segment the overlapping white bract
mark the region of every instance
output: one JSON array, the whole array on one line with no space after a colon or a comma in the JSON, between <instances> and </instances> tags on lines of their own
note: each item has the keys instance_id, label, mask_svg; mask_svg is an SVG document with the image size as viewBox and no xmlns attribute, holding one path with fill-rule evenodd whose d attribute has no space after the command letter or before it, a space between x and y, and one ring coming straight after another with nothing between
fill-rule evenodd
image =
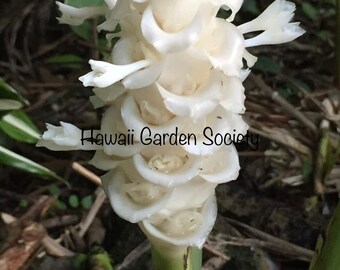
<instances>
[{"instance_id":1,"label":"overlapping white bract","mask_svg":"<svg viewBox=\"0 0 340 270\"><path fill-rule=\"evenodd\" d=\"M59 22L78 25L86 19L104 14L106 19L97 29L108 31L108 44L115 35L120 38L112 50L111 57L105 61L90 60L92 71L80 78L85 86L95 86L91 100L95 107L108 105L101 124L100 134L128 134L132 129L136 135L132 144L93 146L88 142L84 145L79 145L80 130L70 124L62 123L62 127L49 126L39 144L53 150L96 149L96 153L91 163L101 169L109 171L102 179L104 189L115 211L123 218L132 222L137 222L152 241L160 241L181 246L202 246L214 223L217 210L214 190L217 184L236 180L240 166L234 145L204 145L202 131L209 126L214 133L245 133L247 129L241 115L245 110L243 81L250 72L243 68L243 57L251 68L257 58L247 53L246 48L263 44L275 44L290 41L304 33L297 23L290 23L295 9L295 5L284 0L277 0L255 20L236 27L231 23L244 0L105 0L107 6L76 9L58 2L62 15ZM194 133L198 141L189 141L183 145L172 145L169 138L160 146L145 143L142 134L145 127L153 134ZM231 16L225 20L215 17L220 8L231 10ZM261 30L265 32L249 39L244 39L243 34ZM111 34L119 24L122 30L118 33Z\"/></svg>"}]
</instances>

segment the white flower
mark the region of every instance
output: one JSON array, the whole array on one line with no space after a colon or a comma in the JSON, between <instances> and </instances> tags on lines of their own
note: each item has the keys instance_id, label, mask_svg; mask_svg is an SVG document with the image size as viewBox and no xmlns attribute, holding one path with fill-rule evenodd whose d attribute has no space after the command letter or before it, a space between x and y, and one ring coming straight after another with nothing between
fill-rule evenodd
<instances>
[{"instance_id":1,"label":"white flower","mask_svg":"<svg viewBox=\"0 0 340 270\"><path fill-rule=\"evenodd\" d=\"M258 17L251 21L238 26L238 28L243 34L257 31L266 30L270 28L276 28L281 27L289 23L292 19L294 15L295 9L296 8L294 3L284 0L275 0L272 4L268 6L266 10L261 13Z\"/></svg>"},{"instance_id":2,"label":"white flower","mask_svg":"<svg viewBox=\"0 0 340 270\"><path fill-rule=\"evenodd\" d=\"M146 179L152 183L170 187L185 183L191 181L199 172L202 165L202 157L190 154L183 150L180 146L175 147L173 146L167 145L160 147L161 146L148 147L144 149L139 153L133 156L133 164L137 171Z\"/></svg>"},{"instance_id":3,"label":"white flower","mask_svg":"<svg viewBox=\"0 0 340 270\"><path fill-rule=\"evenodd\" d=\"M150 65L150 62L146 60L142 60L131 64L118 66L119 65L115 65L102 61L89 60L89 63L93 71L88 73L78 79L83 82L84 86L106 87L107 87L119 81L124 78L128 75L134 72L146 67Z\"/></svg>"},{"instance_id":4,"label":"white flower","mask_svg":"<svg viewBox=\"0 0 340 270\"><path fill-rule=\"evenodd\" d=\"M142 131L145 127L149 128L152 134L158 134L175 132L176 129L182 130L188 120L188 119L176 116L169 111L163 104L162 97L154 86L151 86L143 89L131 91L130 94L126 95L121 108L121 113L123 121L127 129L134 130L136 134L141 135L136 138L139 141L141 137L149 136L146 134L144 136Z\"/></svg>"},{"instance_id":5,"label":"white flower","mask_svg":"<svg viewBox=\"0 0 340 270\"><path fill-rule=\"evenodd\" d=\"M118 215L127 220L134 223L138 222L144 219L148 218L164 208L172 195L173 189L168 189L164 187L156 185L133 173L129 170L133 177L126 176L126 172L116 169L111 171L102 177L103 188L106 193L113 208Z\"/></svg>"},{"instance_id":6,"label":"white flower","mask_svg":"<svg viewBox=\"0 0 340 270\"><path fill-rule=\"evenodd\" d=\"M220 18L216 18L211 20L210 24L195 45L198 48L203 50L205 54L209 57L211 63L214 68L221 70L228 76L240 76L240 70L243 64L242 61L242 56L244 52L244 39L242 35L238 29L232 24Z\"/></svg>"},{"instance_id":7,"label":"white flower","mask_svg":"<svg viewBox=\"0 0 340 270\"><path fill-rule=\"evenodd\" d=\"M58 19L60 23L62 23L77 26L77 25L81 25L86 19L95 17L99 15L102 15L106 13L107 9L106 7L88 7L78 8L67 5L57 1L56 4L58 5L59 9L62 13L62 16Z\"/></svg>"},{"instance_id":8,"label":"white flower","mask_svg":"<svg viewBox=\"0 0 340 270\"><path fill-rule=\"evenodd\" d=\"M211 155L204 155L203 160L202 169L199 175L207 181L214 183L225 183L234 180L238 177L240 168L237 150L232 143L230 146L223 146L217 151Z\"/></svg>"},{"instance_id":9,"label":"white flower","mask_svg":"<svg viewBox=\"0 0 340 270\"><path fill-rule=\"evenodd\" d=\"M190 23L180 30L168 28L170 24L170 26L177 25L172 23L168 24L164 23L163 27L170 31L177 31L175 32L168 32L164 30L158 25L157 20L154 16L153 8L150 5L144 12L141 25L142 29L143 35L147 41L151 43L157 50L163 53L171 53L180 51L185 49L198 40L199 36L203 30L204 24L204 19L203 8L200 9ZM158 16L158 18L162 18L162 16ZM181 28L177 26L176 28Z\"/></svg>"},{"instance_id":10,"label":"white flower","mask_svg":"<svg viewBox=\"0 0 340 270\"><path fill-rule=\"evenodd\" d=\"M143 220L140 224L141 228L154 245L170 244L181 247L182 246L196 246L200 248L202 247L213 227L217 216L217 208L215 195L213 194L207 199L206 199L201 207L186 209L185 208L176 212L169 212L165 209L150 219ZM182 195L186 197L186 194Z\"/></svg>"},{"instance_id":11,"label":"white flower","mask_svg":"<svg viewBox=\"0 0 340 270\"><path fill-rule=\"evenodd\" d=\"M61 126L55 126L50 124L46 124L47 129L44 133L39 141L36 146L41 147L45 147L51 150L57 151L80 150L96 150L101 148L95 144L87 140L82 140L82 138L88 138L92 135L90 130L81 130L75 126L71 124L63 122L59 122ZM98 131L96 130L92 132L95 137Z\"/></svg>"},{"instance_id":12,"label":"white flower","mask_svg":"<svg viewBox=\"0 0 340 270\"><path fill-rule=\"evenodd\" d=\"M297 38L305 33L305 29L304 31L299 25L299 22L295 23L290 23L280 27L275 28L275 27L270 28L266 30L262 33L252 38L248 39L245 40L245 47L250 47L262 45L278 44L283 43L289 42Z\"/></svg>"},{"instance_id":13,"label":"white flower","mask_svg":"<svg viewBox=\"0 0 340 270\"><path fill-rule=\"evenodd\" d=\"M290 23L294 15L295 8L295 4L291 2L284 0L276 0L261 14L255 19L242 25L238 26L238 28L243 34L251 32L264 30L264 32L252 38L245 40L245 47L251 47L260 45L275 44L283 43L291 41L297 38L306 32L298 25L301 23Z\"/></svg>"}]
</instances>

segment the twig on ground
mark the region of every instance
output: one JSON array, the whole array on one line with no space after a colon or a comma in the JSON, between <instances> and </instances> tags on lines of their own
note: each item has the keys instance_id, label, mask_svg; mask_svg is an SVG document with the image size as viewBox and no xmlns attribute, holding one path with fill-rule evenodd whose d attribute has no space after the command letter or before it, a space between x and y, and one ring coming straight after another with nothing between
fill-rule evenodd
<instances>
[{"instance_id":1,"label":"twig on ground","mask_svg":"<svg viewBox=\"0 0 340 270\"><path fill-rule=\"evenodd\" d=\"M130 269L132 264L139 258L143 255L150 250L151 246L149 242L150 241L145 240L134 249L124 258L123 262L116 267L116 270L119 270Z\"/></svg>"},{"instance_id":2,"label":"twig on ground","mask_svg":"<svg viewBox=\"0 0 340 270\"><path fill-rule=\"evenodd\" d=\"M104 192L101 187L98 187L99 192L91 208L83 221L80 222L79 227L80 225L80 230L78 234L81 237L83 237L88 229L92 223L97 214L104 202L106 198L106 196Z\"/></svg>"},{"instance_id":3,"label":"twig on ground","mask_svg":"<svg viewBox=\"0 0 340 270\"><path fill-rule=\"evenodd\" d=\"M42 243L47 253L53 256L60 257L67 257L74 256L74 253L70 250L66 248L59 244L59 241L54 239L47 235L43 238Z\"/></svg>"},{"instance_id":4,"label":"twig on ground","mask_svg":"<svg viewBox=\"0 0 340 270\"><path fill-rule=\"evenodd\" d=\"M273 89L264 82L262 78L253 74L250 74L250 78L254 81L256 85L268 95L277 103L282 107L282 109L292 116L293 116L297 119L314 133L316 133L318 130L317 126L301 112L299 111L293 106L280 96L278 92L273 90Z\"/></svg>"},{"instance_id":5,"label":"twig on ground","mask_svg":"<svg viewBox=\"0 0 340 270\"><path fill-rule=\"evenodd\" d=\"M314 251L296 245L263 232L248 225L235 220L229 218L225 218L229 223L233 225L242 229L246 235L249 235L260 239L250 239L232 238L228 238L232 240L227 243L232 244L236 244L246 246L256 246L268 249L279 254L288 256L297 259L308 262L312 259Z\"/></svg>"},{"instance_id":6,"label":"twig on ground","mask_svg":"<svg viewBox=\"0 0 340 270\"><path fill-rule=\"evenodd\" d=\"M72 165L72 169L74 170L89 180L95 184L99 186L101 186L101 182L100 177L99 177L95 174L84 167L77 162L73 162Z\"/></svg>"},{"instance_id":7,"label":"twig on ground","mask_svg":"<svg viewBox=\"0 0 340 270\"><path fill-rule=\"evenodd\" d=\"M310 149L297 140L293 137L288 134L283 134L283 133L273 129L263 127L264 130L260 130L256 128L250 126L249 131L251 132L259 135L263 137L281 144L302 154L306 155L310 155L311 153Z\"/></svg>"},{"instance_id":8,"label":"twig on ground","mask_svg":"<svg viewBox=\"0 0 340 270\"><path fill-rule=\"evenodd\" d=\"M213 257L206 261L202 268L202 270L219 270L223 268L223 267L227 262L228 261L223 258L219 257Z\"/></svg>"},{"instance_id":9,"label":"twig on ground","mask_svg":"<svg viewBox=\"0 0 340 270\"><path fill-rule=\"evenodd\" d=\"M79 217L75 215L65 215L63 216L58 216L48 219L44 220L41 222L47 230L48 229L52 229L54 228L67 226L74 225L78 222L79 222Z\"/></svg>"},{"instance_id":10,"label":"twig on ground","mask_svg":"<svg viewBox=\"0 0 340 270\"><path fill-rule=\"evenodd\" d=\"M99 177L90 171L88 170L77 162L73 162L72 167L73 169L95 184L99 186L97 190L96 189L97 195L96 199L94 202L92 206L84 220L80 222L79 227L80 225L80 230L78 234L81 237L83 237L90 226L104 202L106 198L106 196L104 192L100 186L101 186L101 181Z\"/></svg>"}]
</instances>

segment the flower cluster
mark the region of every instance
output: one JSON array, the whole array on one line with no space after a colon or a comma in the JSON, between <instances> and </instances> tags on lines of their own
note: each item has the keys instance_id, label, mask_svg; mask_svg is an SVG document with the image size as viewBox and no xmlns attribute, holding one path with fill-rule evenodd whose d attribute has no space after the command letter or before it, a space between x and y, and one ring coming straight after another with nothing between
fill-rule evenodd
<instances>
[{"instance_id":1,"label":"flower cluster","mask_svg":"<svg viewBox=\"0 0 340 270\"><path fill-rule=\"evenodd\" d=\"M108 45L114 37L119 37L107 61L89 60L92 71L79 78L85 86L92 86L94 94L90 99L95 108L108 106L101 123L101 129L93 132L97 134L116 134L120 138L128 138L131 132L144 135L134 137L132 143L123 142L95 144L89 141L82 143L83 131L70 124L62 123L60 127L49 125L38 145L55 150L69 150L80 149L97 150L91 162L94 166L109 172L102 177L103 187L115 212L128 221L137 223L151 240L181 246L202 246L214 224L217 212L215 196L215 186L236 179L240 168L236 149L231 143L207 146L203 142L202 130L208 126L215 134L231 132L245 134L248 128L241 115L245 111L243 82L257 58L248 52L246 48L266 44L275 44L291 41L305 32L295 23L290 23L296 6L284 0L276 0L258 17L252 21L239 26L232 24L235 15L243 4L241 0L105 0L106 6L76 8L57 2L62 14L60 22L78 26L86 19L101 15L105 16L104 22L98 26L98 31L107 31ZM182 134L194 134L195 138L188 139L185 144L171 143L168 135L178 131ZM143 144L143 137L151 134L163 134L163 145ZM230 10L230 17L226 19L215 17L220 9ZM245 39L243 34L255 32L252 38ZM147 126L149 134L142 132ZM119 24L121 31L115 32ZM243 59L248 64L244 68Z\"/></svg>"}]
</instances>

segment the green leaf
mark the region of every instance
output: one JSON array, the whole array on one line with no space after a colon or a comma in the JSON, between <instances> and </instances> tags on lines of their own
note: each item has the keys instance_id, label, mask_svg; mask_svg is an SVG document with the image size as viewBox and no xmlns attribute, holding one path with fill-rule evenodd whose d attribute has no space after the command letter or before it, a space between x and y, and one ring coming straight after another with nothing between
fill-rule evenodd
<instances>
[{"instance_id":1,"label":"green leaf","mask_svg":"<svg viewBox=\"0 0 340 270\"><path fill-rule=\"evenodd\" d=\"M49 191L51 195L56 197L59 196L60 192L60 190L58 186L56 185L52 185L49 187Z\"/></svg>"},{"instance_id":2,"label":"green leaf","mask_svg":"<svg viewBox=\"0 0 340 270\"><path fill-rule=\"evenodd\" d=\"M254 0L245 0L243 6L243 10L248 12L254 15L259 15L260 13L260 11L257 5L257 2Z\"/></svg>"},{"instance_id":3,"label":"green leaf","mask_svg":"<svg viewBox=\"0 0 340 270\"><path fill-rule=\"evenodd\" d=\"M340 260L339 252L340 248L340 204L339 202L335 210L332 218L329 223L326 233L320 233L319 237L315 251L309 270L339 270Z\"/></svg>"},{"instance_id":4,"label":"green leaf","mask_svg":"<svg viewBox=\"0 0 340 270\"><path fill-rule=\"evenodd\" d=\"M256 63L253 68L255 70L261 71L267 73L271 73L276 74L281 72L281 68L279 64L272 59L267 57L262 56L260 57L259 57L257 62Z\"/></svg>"},{"instance_id":5,"label":"green leaf","mask_svg":"<svg viewBox=\"0 0 340 270\"><path fill-rule=\"evenodd\" d=\"M79 206L79 201L78 196L74 195L72 195L68 198L68 202L70 206L74 208L78 208Z\"/></svg>"},{"instance_id":6,"label":"green leaf","mask_svg":"<svg viewBox=\"0 0 340 270\"><path fill-rule=\"evenodd\" d=\"M70 5L74 7L80 8L83 7L100 6L104 6L106 5L104 0L65 0L65 4Z\"/></svg>"},{"instance_id":7,"label":"green leaf","mask_svg":"<svg viewBox=\"0 0 340 270\"><path fill-rule=\"evenodd\" d=\"M62 201L60 200L56 200L55 203L56 207L62 210L66 210L67 209L67 205Z\"/></svg>"},{"instance_id":8,"label":"green leaf","mask_svg":"<svg viewBox=\"0 0 340 270\"><path fill-rule=\"evenodd\" d=\"M4 81L5 80L0 79L0 99L7 99L14 100L27 105L30 103L25 99L12 87Z\"/></svg>"},{"instance_id":9,"label":"green leaf","mask_svg":"<svg viewBox=\"0 0 340 270\"><path fill-rule=\"evenodd\" d=\"M15 100L9 99L0 99L0 111L12 110L16 110L22 108L23 104L20 102Z\"/></svg>"},{"instance_id":10,"label":"green leaf","mask_svg":"<svg viewBox=\"0 0 340 270\"><path fill-rule=\"evenodd\" d=\"M308 156L303 159L303 165L302 170L303 178L305 181L306 182L310 182L313 171L313 163L312 158Z\"/></svg>"},{"instance_id":11,"label":"green leaf","mask_svg":"<svg viewBox=\"0 0 340 270\"><path fill-rule=\"evenodd\" d=\"M0 120L0 128L9 136L16 140L29 143L36 143L39 139L41 134L37 128L25 113L21 110L17 110L7 114L3 116Z\"/></svg>"},{"instance_id":12,"label":"green leaf","mask_svg":"<svg viewBox=\"0 0 340 270\"><path fill-rule=\"evenodd\" d=\"M19 203L20 207L24 208L28 208L27 207L29 204L29 202L25 199L21 199Z\"/></svg>"},{"instance_id":13,"label":"green leaf","mask_svg":"<svg viewBox=\"0 0 340 270\"><path fill-rule=\"evenodd\" d=\"M62 55L59 55L53 56L47 59L46 62L46 63L53 64L60 64L64 67L66 67L72 69L79 69L83 66L84 62L84 60L80 57L76 55L70 54L66 54Z\"/></svg>"},{"instance_id":14,"label":"green leaf","mask_svg":"<svg viewBox=\"0 0 340 270\"><path fill-rule=\"evenodd\" d=\"M327 30L319 30L321 31L317 32L317 36L324 41L326 41L332 38L333 37L333 33L331 31Z\"/></svg>"},{"instance_id":15,"label":"green leaf","mask_svg":"<svg viewBox=\"0 0 340 270\"><path fill-rule=\"evenodd\" d=\"M86 196L82 198L81 203L82 207L86 209L92 208L91 207L93 203L92 196L90 195L88 196Z\"/></svg>"},{"instance_id":16,"label":"green leaf","mask_svg":"<svg viewBox=\"0 0 340 270\"><path fill-rule=\"evenodd\" d=\"M311 20L315 20L318 19L319 16L319 12L314 6L307 2L303 2L302 5L302 10Z\"/></svg>"},{"instance_id":17,"label":"green leaf","mask_svg":"<svg viewBox=\"0 0 340 270\"><path fill-rule=\"evenodd\" d=\"M20 170L38 175L42 177L54 179L63 180L58 176L54 173L54 172L43 166L31 160L16 153L1 146L0 147L0 163L6 165L16 168Z\"/></svg>"}]
</instances>

